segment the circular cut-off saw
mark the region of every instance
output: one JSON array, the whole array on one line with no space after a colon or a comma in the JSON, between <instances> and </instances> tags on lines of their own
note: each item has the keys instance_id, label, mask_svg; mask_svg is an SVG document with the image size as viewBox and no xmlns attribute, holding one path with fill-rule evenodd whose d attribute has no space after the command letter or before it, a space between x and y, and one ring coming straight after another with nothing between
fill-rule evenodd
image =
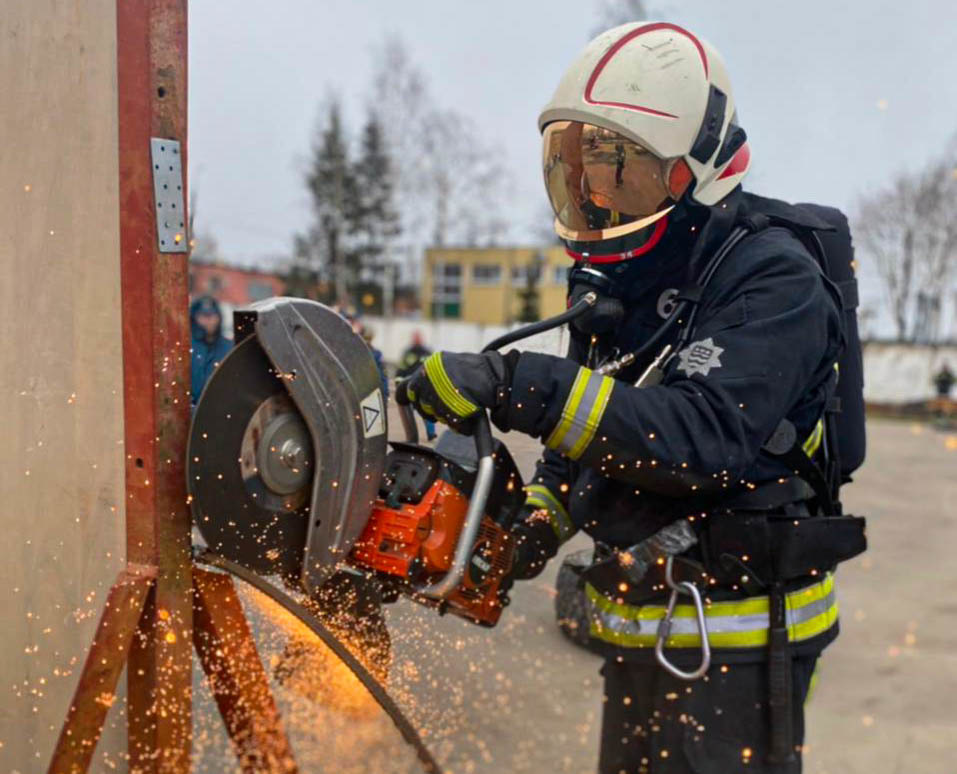
<instances>
[{"instance_id":1,"label":"circular cut-off saw","mask_svg":"<svg viewBox=\"0 0 957 774\"><path fill-rule=\"evenodd\" d=\"M386 408L379 371L368 345L335 310L304 299L275 298L256 303L234 313L235 346L210 378L196 407L190 432L187 472L194 520L210 550L261 575L280 575L286 583L318 599L323 585L342 570L374 576L386 588L484 625L495 625L507 600L500 585L510 567L514 544L507 529L524 502L520 475L505 446L493 441L483 414L475 440L451 434L434 449L416 444L414 419L402 415L410 442L388 445Z\"/></svg>"}]
</instances>

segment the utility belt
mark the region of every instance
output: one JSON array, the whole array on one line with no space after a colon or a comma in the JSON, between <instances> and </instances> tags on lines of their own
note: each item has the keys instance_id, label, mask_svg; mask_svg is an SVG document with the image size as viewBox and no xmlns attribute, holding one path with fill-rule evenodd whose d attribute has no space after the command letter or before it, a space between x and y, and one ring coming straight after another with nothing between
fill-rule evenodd
<instances>
[{"instance_id":1,"label":"utility belt","mask_svg":"<svg viewBox=\"0 0 957 774\"><path fill-rule=\"evenodd\" d=\"M790 478L781 483L766 484L743 494L695 522L699 543L689 551L675 558L672 571L676 583L691 582L710 595L725 598L740 598L764 594L777 583L790 585L801 579L813 580L834 569L836 565L861 553L866 549L865 519L861 517L812 515L808 505L809 488L800 478ZM635 584L626 577L613 548L597 543L593 563L584 577L597 591L626 605L640 605L662 597L667 590L664 563L653 566L640 583Z\"/></svg>"}]
</instances>

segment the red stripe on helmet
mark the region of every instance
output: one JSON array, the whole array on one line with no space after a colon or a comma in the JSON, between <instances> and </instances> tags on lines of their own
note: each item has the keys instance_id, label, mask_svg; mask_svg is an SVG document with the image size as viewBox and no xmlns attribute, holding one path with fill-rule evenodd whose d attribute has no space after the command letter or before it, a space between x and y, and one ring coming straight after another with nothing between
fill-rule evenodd
<instances>
[{"instance_id":1,"label":"red stripe on helmet","mask_svg":"<svg viewBox=\"0 0 957 774\"><path fill-rule=\"evenodd\" d=\"M661 240L666 230L668 217L666 216L656 222L655 229L647 242L635 249L619 253L596 255L580 253L566 247L566 253L577 262L586 261L593 264L603 264L614 263L638 257L652 250Z\"/></svg>"},{"instance_id":2,"label":"red stripe on helmet","mask_svg":"<svg viewBox=\"0 0 957 774\"><path fill-rule=\"evenodd\" d=\"M706 54L700 41L690 32L679 26L668 23L653 23L633 30L616 42L602 57L589 77L584 93L584 100L590 104L618 107L633 110L663 117L674 118L679 116L644 106L627 103L601 101L592 99L592 90L599 76L607 64L624 45L643 34L663 29L671 30L685 36L695 44L703 65L706 78L709 77L709 67Z\"/></svg>"},{"instance_id":3,"label":"red stripe on helmet","mask_svg":"<svg viewBox=\"0 0 957 774\"><path fill-rule=\"evenodd\" d=\"M717 179L721 180L736 174L742 173L747 170L750 160L750 153L749 144L745 143L738 150L727 166Z\"/></svg>"}]
</instances>

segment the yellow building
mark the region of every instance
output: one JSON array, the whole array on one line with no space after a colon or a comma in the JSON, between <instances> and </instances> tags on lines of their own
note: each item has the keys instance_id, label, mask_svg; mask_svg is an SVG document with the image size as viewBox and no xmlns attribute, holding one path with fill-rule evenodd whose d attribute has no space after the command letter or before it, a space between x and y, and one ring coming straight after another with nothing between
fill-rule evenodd
<instances>
[{"instance_id":1,"label":"yellow building","mask_svg":"<svg viewBox=\"0 0 957 774\"><path fill-rule=\"evenodd\" d=\"M523 304L522 292L529 288L529 273L538 278L534 285L539 319L562 312L566 307L567 273L573 262L561 246L552 246L544 248L434 248L426 251L422 291L422 305L424 316L435 319L453 319L489 325L504 325L519 321Z\"/></svg>"}]
</instances>

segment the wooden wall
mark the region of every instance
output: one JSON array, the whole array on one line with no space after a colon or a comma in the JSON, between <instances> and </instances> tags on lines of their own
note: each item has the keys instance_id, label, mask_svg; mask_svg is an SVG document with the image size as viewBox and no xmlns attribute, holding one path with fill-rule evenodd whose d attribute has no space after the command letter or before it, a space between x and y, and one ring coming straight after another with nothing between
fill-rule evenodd
<instances>
[{"instance_id":1,"label":"wooden wall","mask_svg":"<svg viewBox=\"0 0 957 774\"><path fill-rule=\"evenodd\" d=\"M0 772L45 770L107 591L122 563L124 550L122 380L119 278L116 71L116 0L3 0L0 15L0 330L0 618ZM122 701L115 707L94 760L93 771L124 770L125 738L117 720Z\"/></svg>"}]
</instances>

